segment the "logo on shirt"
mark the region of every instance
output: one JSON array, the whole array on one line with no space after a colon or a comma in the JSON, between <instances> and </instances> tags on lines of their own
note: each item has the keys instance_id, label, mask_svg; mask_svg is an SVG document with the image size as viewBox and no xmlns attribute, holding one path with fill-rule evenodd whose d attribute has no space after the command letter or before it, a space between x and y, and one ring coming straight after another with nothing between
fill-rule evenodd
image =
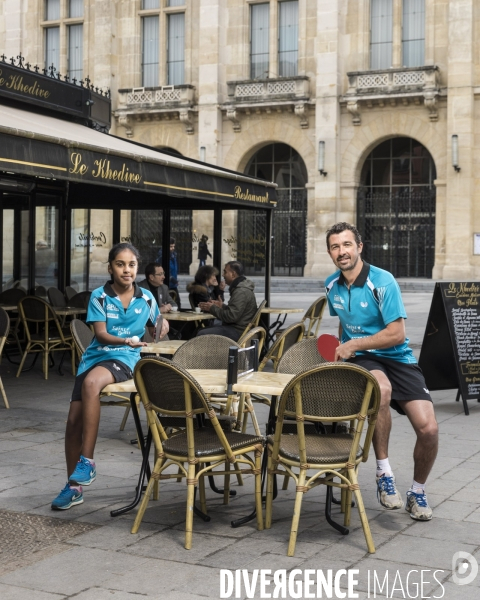
<instances>
[{"instance_id":1,"label":"logo on shirt","mask_svg":"<svg viewBox=\"0 0 480 600\"><path fill-rule=\"evenodd\" d=\"M337 309L344 310L344 308L342 304L335 303L334 302L333 307Z\"/></svg>"},{"instance_id":2,"label":"logo on shirt","mask_svg":"<svg viewBox=\"0 0 480 600\"><path fill-rule=\"evenodd\" d=\"M363 308L367 308L368 304L368 302L360 302L361 307Z\"/></svg>"},{"instance_id":3,"label":"logo on shirt","mask_svg":"<svg viewBox=\"0 0 480 600\"><path fill-rule=\"evenodd\" d=\"M141 314L142 313L142 309L135 309L135 313L137 314Z\"/></svg>"},{"instance_id":4,"label":"logo on shirt","mask_svg":"<svg viewBox=\"0 0 480 600\"><path fill-rule=\"evenodd\" d=\"M423 388L426 393L429 393L429 390L427 388Z\"/></svg>"},{"instance_id":5,"label":"logo on shirt","mask_svg":"<svg viewBox=\"0 0 480 600\"><path fill-rule=\"evenodd\" d=\"M130 329L125 327L115 326L112 327L112 332L116 332L116 334L120 336L124 335L126 336L130 335Z\"/></svg>"},{"instance_id":6,"label":"logo on shirt","mask_svg":"<svg viewBox=\"0 0 480 600\"><path fill-rule=\"evenodd\" d=\"M107 313L107 318L116 319L120 318L119 317L119 315L114 313Z\"/></svg>"},{"instance_id":7,"label":"logo on shirt","mask_svg":"<svg viewBox=\"0 0 480 600\"><path fill-rule=\"evenodd\" d=\"M344 304L345 301L344 300L341 296L337 295L335 295L334 298L335 301Z\"/></svg>"},{"instance_id":8,"label":"logo on shirt","mask_svg":"<svg viewBox=\"0 0 480 600\"><path fill-rule=\"evenodd\" d=\"M113 304L109 303L107 304L106 305L106 310L117 312L120 310Z\"/></svg>"}]
</instances>

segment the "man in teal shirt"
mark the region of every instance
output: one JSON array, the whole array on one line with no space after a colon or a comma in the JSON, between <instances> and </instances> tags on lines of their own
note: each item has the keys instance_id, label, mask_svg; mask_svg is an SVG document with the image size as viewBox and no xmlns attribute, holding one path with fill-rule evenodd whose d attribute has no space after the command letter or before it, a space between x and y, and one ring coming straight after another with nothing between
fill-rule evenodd
<instances>
[{"instance_id":1,"label":"man in teal shirt","mask_svg":"<svg viewBox=\"0 0 480 600\"><path fill-rule=\"evenodd\" d=\"M405 333L406 314L397 282L389 272L370 265L361 259L362 245L360 234L354 226L347 223L336 223L327 232L327 249L332 260L339 270L328 278L325 283L330 315L339 317L342 333L341 342L336 352L336 360L346 360L370 370L379 383L381 392L381 403L373 440L377 463L377 494L380 502L386 509L398 509L403 507L403 500L396 488L395 481L388 457L388 446L391 424L390 405L401 414L407 415L415 431L417 439L414 451L414 476L412 486L407 492L406 509L412 518L418 520L429 520L433 517L425 492L425 484L436 457L438 446L438 429L433 408L433 404L422 373L410 348Z\"/></svg>"}]
</instances>

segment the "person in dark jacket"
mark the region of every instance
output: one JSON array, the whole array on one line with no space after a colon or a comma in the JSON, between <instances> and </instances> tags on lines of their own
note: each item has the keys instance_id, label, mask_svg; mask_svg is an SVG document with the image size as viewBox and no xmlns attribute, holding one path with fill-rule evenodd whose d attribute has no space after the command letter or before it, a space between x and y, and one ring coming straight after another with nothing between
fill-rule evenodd
<instances>
[{"instance_id":1,"label":"person in dark jacket","mask_svg":"<svg viewBox=\"0 0 480 600\"><path fill-rule=\"evenodd\" d=\"M145 279L137 283L139 286L150 291L157 302L161 313L166 313L171 311L172 307L177 306L175 302L170 295L168 287L164 284L165 274L162 265L157 263L149 263L145 269Z\"/></svg>"},{"instance_id":2,"label":"person in dark jacket","mask_svg":"<svg viewBox=\"0 0 480 600\"><path fill-rule=\"evenodd\" d=\"M210 300L215 301L219 299L224 300L224 293L225 283L223 282L219 285L217 278L219 272L216 267L210 265L206 265L200 267L195 275L194 281L187 285L187 292L193 296L191 296L194 306L197 307L200 302L209 302Z\"/></svg>"},{"instance_id":3,"label":"person in dark jacket","mask_svg":"<svg viewBox=\"0 0 480 600\"><path fill-rule=\"evenodd\" d=\"M211 253L209 251L207 242L209 238L205 235L202 235L199 244L198 251L199 267L205 266L206 262L207 256L212 257Z\"/></svg>"},{"instance_id":4,"label":"person in dark jacket","mask_svg":"<svg viewBox=\"0 0 480 600\"><path fill-rule=\"evenodd\" d=\"M223 322L221 326L215 326L206 328L200 331L197 335L204 335L211 334L222 335L236 341L239 339L246 327L251 321L257 310L257 305L254 293L255 284L244 276L243 265L237 261L231 261L225 264L224 273L223 271L225 282L229 287L230 298L228 304L224 304L221 299L205 302L200 302L199 306L202 311L208 312Z\"/></svg>"}]
</instances>

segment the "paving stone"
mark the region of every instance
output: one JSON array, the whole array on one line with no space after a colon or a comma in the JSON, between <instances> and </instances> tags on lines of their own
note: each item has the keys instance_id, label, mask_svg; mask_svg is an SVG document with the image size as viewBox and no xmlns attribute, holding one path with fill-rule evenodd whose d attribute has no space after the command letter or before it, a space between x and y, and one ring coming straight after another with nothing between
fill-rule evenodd
<instances>
[{"instance_id":1,"label":"paving stone","mask_svg":"<svg viewBox=\"0 0 480 600\"><path fill-rule=\"evenodd\" d=\"M0 584L0 597L3 600L26 600L27 597L30 600L63 600L68 597L63 594L56 594L39 591L10 585Z\"/></svg>"}]
</instances>

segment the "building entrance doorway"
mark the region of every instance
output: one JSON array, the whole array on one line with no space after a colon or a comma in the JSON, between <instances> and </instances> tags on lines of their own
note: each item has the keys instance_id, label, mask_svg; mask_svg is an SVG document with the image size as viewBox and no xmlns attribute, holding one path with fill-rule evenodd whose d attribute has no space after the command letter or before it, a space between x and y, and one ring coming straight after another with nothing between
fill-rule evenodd
<instances>
[{"instance_id":1,"label":"building entrance doorway","mask_svg":"<svg viewBox=\"0 0 480 600\"><path fill-rule=\"evenodd\" d=\"M362 170L361 181L357 196L357 226L361 234L364 245L363 256L367 262L389 271L396 277L416 277L431 278L434 263L436 191L433 183L436 177L435 164L428 150L414 139L403 137L388 140L377 146L367 158Z\"/></svg>"}]
</instances>

